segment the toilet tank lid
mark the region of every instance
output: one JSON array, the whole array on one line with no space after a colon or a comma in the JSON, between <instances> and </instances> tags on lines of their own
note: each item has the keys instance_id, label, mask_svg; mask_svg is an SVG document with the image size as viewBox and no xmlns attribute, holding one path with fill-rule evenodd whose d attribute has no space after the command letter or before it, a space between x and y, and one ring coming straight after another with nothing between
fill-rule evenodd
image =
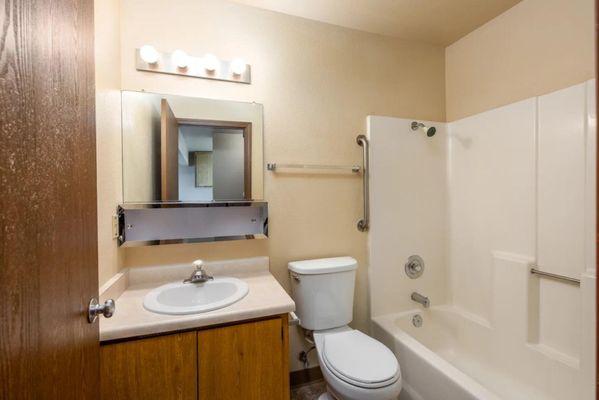
<instances>
[{"instance_id":1,"label":"toilet tank lid","mask_svg":"<svg viewBox=\"0 0 599 400\"><path fill-rule=\"evenodd\" d=\"M357 262L354 258L347 256L342 257L326 258L319 259L296 261L290 262L288 265L289 270L299 274L323 274L332 273L355 270L358 266Z\"/></svg>"}]
</instances>

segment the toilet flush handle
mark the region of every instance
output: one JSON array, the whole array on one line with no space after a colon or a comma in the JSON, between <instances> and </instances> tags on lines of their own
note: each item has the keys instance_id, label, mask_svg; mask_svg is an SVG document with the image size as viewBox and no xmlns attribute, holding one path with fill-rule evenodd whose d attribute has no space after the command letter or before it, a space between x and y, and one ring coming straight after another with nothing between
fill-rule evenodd
<instances>
[{"instance_id":1,"label":"toilet flush handle","mask_svg":"<svg viewBox=\"0 0 599 400\"><path fill-rule=\"evenodd\" d=\"M288 324L289 326L293 326L300 325L300 320L299 318L295 312L292 311L288 313Z\"/></svg>"},{"instance_id":2,"label":"toilet flush handle","mask_svg":"<svg viewBox=\"0 0 599 400\"><path fill-rule=\"evenodd\" d=\"M295 272L290 272L291 277L298 283L302 282L301 281L301 280L298 274L294 273Z\"/></svg>"}]
</instances>

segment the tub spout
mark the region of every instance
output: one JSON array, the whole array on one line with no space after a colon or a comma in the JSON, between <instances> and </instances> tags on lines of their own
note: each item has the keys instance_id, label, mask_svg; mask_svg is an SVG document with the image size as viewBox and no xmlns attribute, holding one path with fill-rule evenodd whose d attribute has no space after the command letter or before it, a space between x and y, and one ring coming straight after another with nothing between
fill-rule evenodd
<instances>
[{"instance_id":1,"label":"tub spout","mask_svg":"<svg viewBox=\"0 0 599 400\"><path fill-rule=\"evenodd\" d=\"M430 306L430 302L429 298L420 294L416 292L413 292L411 295L411 299L416 302L427 308Z\"/></svg>"}]
</instances>

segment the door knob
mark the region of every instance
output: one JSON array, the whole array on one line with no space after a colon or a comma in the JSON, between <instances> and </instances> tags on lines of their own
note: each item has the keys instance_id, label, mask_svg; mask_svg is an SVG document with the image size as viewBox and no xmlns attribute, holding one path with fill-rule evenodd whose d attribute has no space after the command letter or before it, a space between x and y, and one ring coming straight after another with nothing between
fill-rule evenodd
<instances>
[{"instance_id":1,"label":"door knob","mask_svg":"<svg viewBox=\"0 0 599 400\"><path fill-rule=\"evenodd\" d=\"M99 303L97 298L93 297L89 302L88 311L88 322L93 323L101 313L104 317L109 318L113 316L116 307L114 299L109 299L105 301L103 305L99 304Z\"/></svg>"}]
</instances>

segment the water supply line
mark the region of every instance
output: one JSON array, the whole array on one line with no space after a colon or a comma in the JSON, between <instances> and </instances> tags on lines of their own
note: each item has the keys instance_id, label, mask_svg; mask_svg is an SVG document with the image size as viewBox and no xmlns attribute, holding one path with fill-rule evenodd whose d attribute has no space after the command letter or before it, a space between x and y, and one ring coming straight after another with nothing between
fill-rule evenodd
<instances>
[{"instance_id":1,"label":"water supply line","mask_svg":"<svg viewBox=\"0 0 599 400\"><path fill-rule=\"evenodd\" d=\"M310 366L309 359L309 353L316 348L314 347L316 346L312 346L306 351L301 351L299 355L299 360L303 362L304 369L310 368L308 367Z\"/></svg>"},{"instance_id":2,"label":"water supply line","mask_svg":"<svg viewBox=\"0 0 599 400\"><path fill-rule=\"evenodd\" d=\"M311 345L309 349L306 351L301 351L299 354L299 360L302 361L305 369L309 368L309 353L316 348L312 330L310 330L302 328L304 340L305 340Z\"/></svg>"}]
</instances>

